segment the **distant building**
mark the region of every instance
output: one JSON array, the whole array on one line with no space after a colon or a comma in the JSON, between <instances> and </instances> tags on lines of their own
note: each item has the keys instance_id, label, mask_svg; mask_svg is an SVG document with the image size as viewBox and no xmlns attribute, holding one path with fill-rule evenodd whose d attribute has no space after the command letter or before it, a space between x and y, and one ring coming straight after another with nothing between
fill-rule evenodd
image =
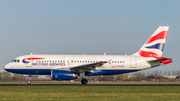
<instances>
[{"instance_id":1,"label":"distant building","mask_svg":"<svg viewBox=\"0 0 180 101\"><path fill-rule=\"evenodd\" d=\"M37 80L51 80L51 78L49 76L41 75L39 76L38 76Z\"/></svg>"},{"instance_id":2,"label":"distant building","mask_svg":"<svg viewBox=\"0 0 180 101\"><path fill-rule=\"evenodd\" d=\"M177 77L177 75L173 76L175 75L168 76L170 75L163 75L161 76L169 79L176 79Z\"/></svg>"}]
</instances>

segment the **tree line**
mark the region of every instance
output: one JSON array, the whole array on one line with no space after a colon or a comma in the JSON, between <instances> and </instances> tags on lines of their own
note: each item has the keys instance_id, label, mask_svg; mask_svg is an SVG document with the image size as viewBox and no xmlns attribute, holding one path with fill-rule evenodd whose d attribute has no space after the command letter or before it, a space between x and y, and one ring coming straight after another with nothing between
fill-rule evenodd
<instances>
[{"instance_id":1,"label":"tree line","mask_svg":"<svg viewBox=\"0 0 180 101\"><path fill-rule=\"evenodd\" d=\"M101 81L140 81L144 80L146 81L159 80L157 81L162 80L173 80L178 79L175 77L180 76L180 70L174 71L176 70L170 71L165 71L153 70L155 71L147 72L141 72L143 71L134 72L126 74L111 75L95 76L89 79L91 80L94 81L92 80ZM173 78L168 78L171 76L173 76Z\"/></svg>"},{"instance_id":2,"label":"tree line","mask_svg":"<svg viewBox=\"0 0 180 101\"><path fill-rule=\"evenodd\" d=\"M129 73L127 74L110 75L101 75L88 77L88 80L97 81L140 81L144 80L148 81L155 80L170 79L166 77L168 76L172 76L177 77L175 76L180 76L180 70L174 71L176 70L170 71L165 71L153 70L155 71L147 72L141 72L143 71ZM0 81L26 81L28 79L28 75L18 74L8 72L4 71L6 72L0 72ZM31 80L41 80L38 77L38 75L32 75ZM49 79L46 80L51 80L50 78L51 76L50 75L47 76Z\"/></svg>"}]
</instances>

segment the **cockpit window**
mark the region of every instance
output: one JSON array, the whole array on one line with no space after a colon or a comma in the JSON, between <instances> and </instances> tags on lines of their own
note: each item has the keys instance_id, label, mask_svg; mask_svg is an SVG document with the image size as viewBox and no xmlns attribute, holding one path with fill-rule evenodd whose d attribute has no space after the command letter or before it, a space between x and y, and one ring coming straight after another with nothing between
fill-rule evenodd
<instances>
[{"instance_id":1,"label":"cockpit window","mask_svg":"<svg viewBox=\"0 0 180 101\"><path fill-rule=\"evenodd\" d=\"M10 62L19 62L19 59L15 59Z\"/></svg>"}]
</instances>

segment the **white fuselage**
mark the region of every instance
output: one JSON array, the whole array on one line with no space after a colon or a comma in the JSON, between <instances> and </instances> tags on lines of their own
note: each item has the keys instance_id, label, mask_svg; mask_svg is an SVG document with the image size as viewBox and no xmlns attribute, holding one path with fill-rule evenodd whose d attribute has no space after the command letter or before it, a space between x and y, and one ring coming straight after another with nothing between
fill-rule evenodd
<instances>
[{"instance_id":1,"label":"white fuselage","mask_svg":"<svg viewBox=\"0 0 180 101\"><path fill-rule=\"evenodd\" d=\"M50 71L55 69L56 70L69 70L70 72L70 68L83 65L94 63L102 61L105 61L112 60L108 63L106 63L99 67L95 67L94 71L95 70L102 70L106 72L104 75L113 74L118 74L130 72L149 68L152 66L146 61L151 60L155 60L155 58L149 57L147 58L138 56L128 55L130 56L122 55L25 55L23 56L17 57L15 62L8 63L5 67L6 70L11 72L25 74L39 74L50 75ZM28 62L29 63L24 63L23 60L26 62Z\"/></svg>"}]
</instances>

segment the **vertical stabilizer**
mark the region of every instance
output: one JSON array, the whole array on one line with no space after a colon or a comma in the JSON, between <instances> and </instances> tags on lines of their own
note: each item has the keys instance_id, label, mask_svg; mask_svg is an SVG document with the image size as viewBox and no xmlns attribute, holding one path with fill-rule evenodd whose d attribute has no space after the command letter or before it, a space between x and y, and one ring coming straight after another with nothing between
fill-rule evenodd
<instances>
[{"instance_id":1,"label":"vertical stabilizer","mask_svg":"<svg viewBox=\"0 0 180 101\"><path fill-rule=\"evenodd\" d=\"M158 57L161 57L163 52L164 47L167 35L169 27L170 26L160 26L151 36L146 42L139 50L137 53L136 53L132 55L136 55L144 57L156 57L154 58Z\"/></svg>"}]
</instances>

